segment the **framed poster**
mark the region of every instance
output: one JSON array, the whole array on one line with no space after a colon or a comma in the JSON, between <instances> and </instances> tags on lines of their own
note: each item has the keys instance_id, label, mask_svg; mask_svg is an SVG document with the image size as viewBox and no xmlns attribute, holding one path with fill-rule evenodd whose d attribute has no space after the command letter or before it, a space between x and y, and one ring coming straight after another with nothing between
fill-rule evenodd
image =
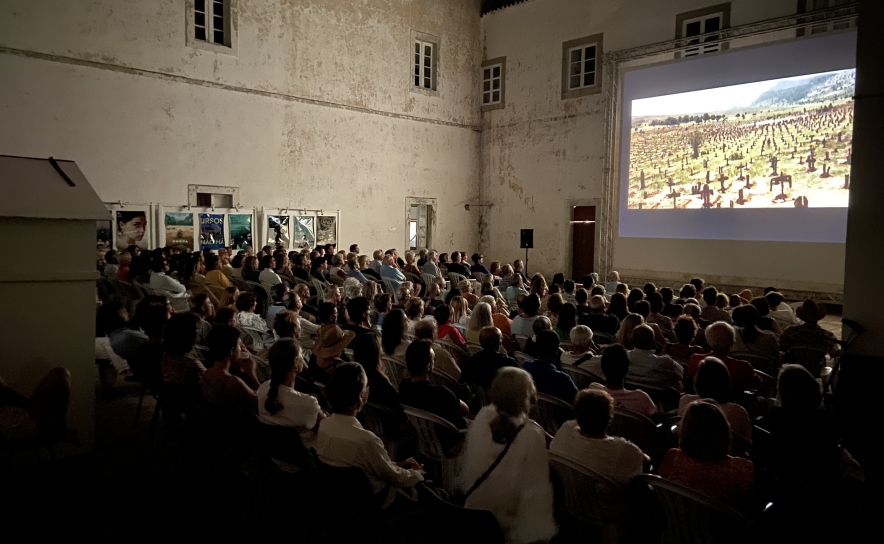
<instances>
[{"instance_id":1,"label":"framed poster","mask_svg":"<svg viewBox=\"0 0 884 544\"><path fill-rule=\"evenodd\" d=\"M286 248L290 248L290 216L284 215L268 214L266 217L266 232L265 243L274 247L279 246Z\"/></svg>"},{"instance_id":2,"label":"framed poster","mask_svg":"<svg viewBox=\"0 0 884 544\"><path fill-rule=\"evenodd\" d=\"M163 215L165 246L183 246L189 251L193 251L195 246L194 212L175 212L165 211Z\"/></svg>"},{"instance_id":3,"label":"framed poster","mask_svg":"<svg viewBox=\"0 0 884 544\"><path fill-rule=\"evenodd\" d=\"M292 245L293 249L312 249L315 245L316 238L315 233L315 216L295 216L294 232L292 236Z\"/></svg>"},{"instance_id":4,"label":"framed poster","mask_svg":"<svg viewBox=\"0 0 884 544\"><path fill-rule=\"evenodd\" d=\"M337 216L318 216L317 218L316 245L337 244Z\"/></svg>"},{"instance_id":5,"label":"framed poster","mask_svg":"<svg viewBox=\"0 0 884 544\"><path fill-rule=\"evenodd\" d=\"M211 249L220 249L226 247L225 240L225 232L226 214L220 213L199 213L199 220L200 250Z\"/></svg>"},{"instance_id":6,"label":"framed poster","mask_svg":"<svg viewBox=\"0 0 884 544\"><path fill-rule=\"evenodd\" d=\"M104 220L102 221L96 221L96 228L97 252L99 255L103 255L112 248L113 240L112 220Z\"/></svg>"},{"instance_id":7,"label":"framed poster","mask_svg":"<svg viewBox=\"0 0 884 544\"><path fill-rule=\"evenodd\" d=\"M143 250L150 250L153 245L152 226L149 221L152 216L152 205L124 205L112 204L108 206L112 212L114 247L117 251L123 251L130 246L134 245Z\"/></svg>"},{"instance_id":8,"label":"framed poster","mask_svg":"<svg viewBox=\"0 0 884 544\"><path fill-rule=\"evenodd\" d=\"M232 214L228 214L228 224L230 244L235 250L243 250L253 246L253 236L252 232L253 218L253 214Z\"/></svg>"}]
</instances>

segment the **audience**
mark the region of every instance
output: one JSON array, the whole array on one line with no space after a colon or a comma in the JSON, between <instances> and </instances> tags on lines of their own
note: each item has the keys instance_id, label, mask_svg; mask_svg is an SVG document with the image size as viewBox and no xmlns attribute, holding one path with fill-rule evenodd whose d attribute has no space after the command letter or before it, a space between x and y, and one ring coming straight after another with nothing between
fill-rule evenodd
<instances>
[{"instance_id":1,"label":"audience","mask_svg":"<svg viewBox=\"0 0 884 544\"><path fill-rule=\"evenodd\" d=\"M628 356L630 364L628 376L631 381L637 381L662 387L669 387L681 392L683 388L684 371L681 365L673 361L669 355L655 355L656 347L653 330L647 325L640 324L632 332L632 342L635 348L630 351Z\"/></svg>"},{"instance_id":2,"label":"audience","mask_svg":"<svg viewBox=\"0 0 884 544\"><path fill-rule=\"evenodd\" d=\"M469 319L466 335L466 342L478 345L479 341L480 331L485 328L493 326L493 322L491 306L487 303L483 302L479 302L475 307Z\"/></svg>"},{"instance_id":3,"label":"audience","mask_svg":"<svg viewBox=\"0 0 884 544\"><path fill-rule=\"evenodd\" d=\"M452 312L450 307L446 305L440 305L434 313L437 324L437 334L439 340L447 340L462 348L466 349L466 341L458 330L450 324Z\"/></svg>"},{"instance_id":4,"label":"audience","mask_svg":"<svg viewBox=\"0 0 884 544\"><path fill-rule=\"evenodd\" d=\"M569 302L565 302L559 311L558 319L553 330L558 334L561 342L570 342L570 332L576 325L577 314L576 313L576 306Z\"/></svg>"},{"instance_id":5,"label":"audience","mask_svg":"<svg viewBox=\"0 0 884 544\"><path fill-rule=\"evenodd\" d=\"M369 320L369 304L366 298L359 296L348 300L346 307L347 323L341 326L343 330L353 332L356 339L365 334L371 334L372 330Z\"/></svg>"},{"instance_id":6,"label":"audience","mask_svg":"<svg viewBox=\"0 0 884 544\"><path fill-rule=\"evenodd\" d=\"M832 333L820 327L818 323L826 314L825 309L808 298L797 311L797 316L805 323L798 325L794 325L785 329L780 337L780 341L783 351L788 352L791 347L811 347L824 351L833 358L840 354L841 348Z\"/></svg>"},{"instance_id":7,"label":"audience","mask_svg":"<svg viewBox=\"0 0 884 544\"><path fill-rule=\"evenodd\" d=\"M481 410L468 430L462 468L458 480L458 488L466 495L465 506L471 509L491 511L504 533L506 542L522 544L548 541L557 533L553 512L553 491L549 476L546 434L538 425L527 417L535 397L535 388L530 375L521 369L507 367L499 370L489 390L490 404ZM497 466L483 479L483 475L498 458Z\"/></svg>"},{"instance_id":8,"label":"audience","mask_svg":"<svg viewBox=\"0 0 884 544\"><path fill-rule=\"evenodd\" d=\"M207 369L203 375L201 383L203 399L211 405L222 407L233 407L255 412L259 406L256 391L259 382L255 376L255 365L239 338L239 333L235 328L224 325L216 325L208 337ZM231 370L235 364L241 375L232 375Z\"/></svg>"},{"instance_id":9,"label":"audience","mask_svg":"<svg viewBox=\"0 0 884 544\"><path fill-rule=\"evenodd\" d=\"M577 392L577 388L570 376L559 369L559 337L555 332L547 330L538 332L536 341L537 359L523 363L522 368L530 374L534 381L538 392L558 398L570 404L572 403Z\"/></svg>"},{"instance_id":10,"label":"audience","mask_svg":"<svg viewBox=\"0 0 884 544\"><path fill-rule=\"evenodd\" d=\"M417 340L408 345L405 355L405 360L410 377L403 380L399 385L399 394L401 403L436 415L448 421L460 429L466 428L465 418L471 417L468 407L463 401L459 400L455 393L445 387L432 384L429 380L429 375L435 368L435 352L430 341L424 340ZM450 442L445 447L449 447L454 444Z\"/></svg>"},{"instance_id":11,"label":"audience","mask_svg":"<svg viewBox=\"0 0 884 544\"><path fill-rule=\"evenodd\" d=\"M461 370L456 360L449 352L444 349L435 349L435 367L455 379L459 379L461 375ZM437 330L437 325L434 319L425 319L417 323L414 328L415 338L429 341L434 344L438 337Z\"/></svg>"},{"instance_id":12,"label":"audience","mask_svg":"<svg viewBox=\"0 0 884 544\"><path fill-rule=\"evenodd\" d=\"M597 349L592 341L593 337L593 331L588 327L584 325L577 325L571 329L568 339L572 345L571 351L563 352L560 357L561 364L579 365L590 360L594 356Z\"/></svg>"},{"instance_id":13,"label":"audience","mask_svg":"<svg viewBox=\"0 0 884 544\"><path fill-rule=\"evenodd\" d=\"M534 322L538 316L541 304L540 297L536 294L531 294L522 301L522 312L512 320L511 330L514 335L519 335L527 337L533 336L533 332L532 328Z\"/></svg>"},{"instance_id":14,"label":"audience","mask_svg":"<svg viewBox=\"0 0 884 544\"><path fill-rule=\"evenodd\" d=\"M752 427L746 410L741 406L732 402L732 387L729 373L725 364L715 357L707 357L699 364L694 385L697 395L682 395L679 404L679 416L683 417L690 403L699 399L705 399L713 401L718 404L728 421L731 431L751 442L752 434Z\"/></svg>"},{"instance_id":15,"label":"audience","mask_svg":"<svg viewBox=\"0 0 884 544\"><path fill-rule=\"evenodd\" d=\"M464 365L460 378L460 382L478 385L487 390L500 368L509 367L519 367L515 360L499 351L503 341L503 335L497 327L487 326L480 331L479 340L482 350L472 355Z\"/></svg>"},{"instance_id":16,"label":"audience","mask_svg":"<svg viewBox=\"0 0 884 544\"><path fill-rule=\"evenodd\" d=\"M633 349L634 347L632 335L634 329L639 326L644 324L644 319L640 314L629 313L622 321L615 337L615 342L620 344L629 349ZM653 329L651 329L653 334Z\"/></svg>"},{"instance_id":17,"label":"audience","mask_svg":"<svg viewBox=\"0 0 884 544\"><path fill-rule=\"evenodd\" d=\"M206 367L193 355L192 351L197 342L200 320L196 315L189 313L181 313L173 316L168 322L163 335L163 344L164 352L161 358L161 369L163 382L176 384L191 397L196 397L202 376L206 371Z\"/></svg>"},{"instance_id":18,"label":"audience","mask_svg":"<svg viewBox=\"0 0 884 544\"><path fill-rule=\"evenodd\" d=\"M626 297L622 293L616 292L611 297L608 305L607 314L616 317L620 323L630 314L630 310L628 309Z\"/></svg>"},{"instance_id":19,"label":"audience","mask_svg":"<svg viewBox=\"0 0 884 544\"><path fill-rule=\"evenodd\" d=\"M361 335L353 340L351 345L353 349L353 360L363 368L368 380L369 390L367 402L377 404L397 413L403 413L399 398L399 393L386 374L386 370L381 358L382 352L380 336L373 333Z\"/></svg>"},{"instance_id":20,"label":"audience","mask_svg":"<svg viewBox=\"0 0 884 544\"><path fill-rule=\"evenodd\" d=\"M668 355L675 360L686 364L694 354L700 353L704 350L699 346L691 344L697 334L698 326L692 317L685 315L681 315L677 320L674 326L674 334L677 341L668 343L662 348L661 355Z\"/></svg>"},{"instance_id":21,"label":"audience","mask_svg":"<svg viewBox=\"0 0 884 544\"><path fill-rule=\"evenodd\" d=\"M605 311L605 296L595 295L589 299L589 313L582 313L579 317L579 324L588 326L594 333L600 332L611 336L615 336L620 325L620 319L612 313ZM615 299L612 296L612 304ZM621 295L618 299L622 299Z\"/></svg>"},{"instance_id":22,"label":"audience","mask_svg":"<svg viewBox=\"0 0 884 544\"><path fill-rule=\"evenodd\" d=\"M623 438L608 436L606 432L614 413L615 400L604 390L591 389L580 391L576 396L573 407L575 419L565 422L556 434L550 445L550 452L572 459L621 485L627 485L632 478L642 473L644 463L650 463L650 458L643 453L640 448Z\"/></svg>"},{"instance_id":23,"label":"audience","mask_svg":"<svg viewBox=\"0 0 884 544\"><path fill-rule=\"evenodd\" d=\"M600 363L601 371L605 379L605 384L595 383L590 384L589 388L604 390L614 401L617 406L647 417L655 415L657 411L656 406L648 394L640 390L629 390L624 388L624 381L630 370L630 358L626 349L617 343L607 347L602 354Z\"/></svg>"},{"instance_id":24,"label":"audience","mask_svg":"<svg viewBox=\"0 0 884 544\"><path fill-rule=\"evenodd\" d=\"M730 314L716 305L716 301L718 297L718 292L715 287L707 287L703 292L703 297L702 299L705 304L701 312L700 317L705 320L713 323L718 321L722 321L729 324L733 322Z\"/></svg>"},{"instance_id":25,"label":"audience","mask_svg":"<svg viewBox=\"0 0 884 544\"><path fill-rule=\"evenodd\" d=\"M313 375L321 380L335 372L339 366L345 362L342 358L344 351L356 336L352 331L345 331L335 324L324 324L321 328L317 337L311 349L313 361L310 362L315 364ZM316 371L322 371L324 375Z\"/></svg>"},{"instance_id":26,"label":"audience","mask_svg":"<svg viewBox=\"0 0 884 544\"><path fill-rule=\"evenodd\" d=\"M745 304L734 309L732 314L735 326L735 342L732 348L733 352L750 352L770 358L778 361L780 357L780 350L778 338L773 332L762 330L758 327L759 317L757 309L752 304Z\"/></svg>"},{"instance_id":27,"label":"audience","mask_svg":"<svg viewBox=\"0 0 884 544\"><path fill-rule=\"evenodd\" d=\"M690 359L687 374L691 379L695 378L700 362L705 358L710 355L722 361L727 367L733 388L737 391L747 390L756 388L761 382L755 370L747 361L733 358L728 355L734 345L735 339L734 329L730 324L718 322L708 326L705 330L705 338L711 350L709 354L695 354Z\"/></svg>"}]
</instances>

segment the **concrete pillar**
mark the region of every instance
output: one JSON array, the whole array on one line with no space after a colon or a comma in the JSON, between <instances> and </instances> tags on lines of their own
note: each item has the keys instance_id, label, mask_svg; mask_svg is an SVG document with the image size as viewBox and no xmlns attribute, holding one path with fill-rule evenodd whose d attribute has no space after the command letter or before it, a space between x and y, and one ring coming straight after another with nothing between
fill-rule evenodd
<instances>
[{"instance_id":1,"label":"concrete pillar","mask_svg":"<svg viewBox=\"0 0 884 544\"><path fill-rule=\"evenodd\" d=\"M884 224L881 219L884 208L884 183L880 180L884 164L881 158L881 147L884 142L884 62L884 41L880 33L880 25L884 23L884 3L879 0L858 0L859 21L858 25L855 117L846 247L843 316L857 322L865 328L865 334L855 342L850 352L865 355L884 356Z\"/></svg>"}]
</instances>

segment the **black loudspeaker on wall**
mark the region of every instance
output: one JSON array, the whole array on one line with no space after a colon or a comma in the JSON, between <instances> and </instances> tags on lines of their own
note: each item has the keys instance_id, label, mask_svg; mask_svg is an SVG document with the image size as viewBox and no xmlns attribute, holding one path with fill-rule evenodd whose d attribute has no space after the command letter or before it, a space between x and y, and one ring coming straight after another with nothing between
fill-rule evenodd
<instances>
[{"instance_id":1,"label":"black loudspeaker on wall","mask_svg":"<svg viewBox=\"0 0 884 544\"><path fill-rule=\"evenodd\" d=\"M521 229L520 248L533 248L533 229Z\"/></svg>"}]
</instances>

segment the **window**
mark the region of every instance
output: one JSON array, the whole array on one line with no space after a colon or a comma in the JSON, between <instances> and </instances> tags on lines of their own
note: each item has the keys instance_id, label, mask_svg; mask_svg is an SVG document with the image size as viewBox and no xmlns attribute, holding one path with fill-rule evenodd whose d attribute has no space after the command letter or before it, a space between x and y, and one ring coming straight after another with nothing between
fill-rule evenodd
<instances>
[{"instance_id":1,"label":"window","mask_svg":"<svg viewBox=\"0 0 884 544\"><path fill-rule=\"evenodd\" d=\"M223 208L232 208L240 205L239 198L239 187L234 187L199 185L192 184L188 186L188 205L193 206Z\"/></svg>"},{"instance_id":2,"label":"window","mask_svg":"<svg viewBox=\"0 0 884 544\"><path fill-rule=\"evenodd\" d=\"M501 57L483 62L481 70L482 89L481 96L481 105L482 111L487 111L504 108L505 103L505 95L504 91L505 83L505 77L506 57Z\"/></svg>"},{"instance_id":3,"label":"window","mask_svg":"<svg viewBox=\"0 0 884 544\"><path fill-rule=\"evenodd\" d=\"M799 0L798 13L803 13L844 6L854 3L854 0ZM829 31L847 29L852 27L852 21L841 21L836 23L822 22L811 26L798 29L798 36L803 36L807 34L817 34ZM806 18L800 19L800 22L825 21L826 17L825 14L819 14Z\"/></svg>"},{"instance_id":4,"label":"window","mask_svg":"<svg viewBox=\"0 0 884 544\"><path fill-rule=\"evenodd\" d=\"M682 46L691 46L675 57L688 57L711 53L727 49L727 43L708 43L718 41L721 36L714 33L729 27L730 19L730 2L676 15L676 38L689 38L706 34L713 33L702 38L689 39L681 43Z\"/></svg>"},{"instance_id":5,"label":"window","mask_svg":"<svg viewBox=\"0 0 884 544\"><path fill-rule=\"evenodd\" d=\"M236 36L238 0L185 0L185 8L187 26L186 45L194 48L203 49L219 53L235 55L237 45Z\"/></svg>"},{"instance_id":6,"label":"window","mask_svg":"<svg viewBox=\"0 0 884 544\"><path fill-rule=\"evenodd\" d=\"M435 90L435 58L436 45L431 42L416 39L414 43L414 86L430 90Z\"/></svg>"},{"instance_id":7,"label":"window","mask_svg":"<svg viewBox=\"0 0 884 544\"><path fill-rule=\"evenodd\" d=\"M563 43L563 79L562 84L563 98L574 98L588 94L596 93L601 91L600 64L602 53L602 35L600 34Z\"/></svg>"}]
</instances>

